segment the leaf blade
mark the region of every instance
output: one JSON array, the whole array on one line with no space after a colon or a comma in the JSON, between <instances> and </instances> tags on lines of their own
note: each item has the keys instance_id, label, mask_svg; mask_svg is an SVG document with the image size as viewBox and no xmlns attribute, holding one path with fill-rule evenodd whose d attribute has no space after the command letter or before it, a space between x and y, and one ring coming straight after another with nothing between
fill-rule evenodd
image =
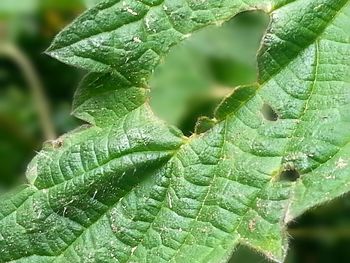
<instances>
[{"instance_id":1,"label":"leaf blade","mask_svg":"<svg viewBox=\"0 0 350 263\"><path fill-rule=\"evenodd\" d=\"M88 177L96 185L90 185L89 181L78 175L78 181L69 187L71 193L67 198L67 189L63 188L50 198L55 209L52 213L47 206L44 211L55 220L42 219L37 210L33 209L33 197L29 197L26 207L15 210L26 232L14 231L20 228L12 221L0 222L0 233L7 233L6 227L12 231L7 237L8 245L0 239L0 248L8 253L0 256L1 261L17 258L9 253L14 247L13 240L26 239L28 233L33 234L31 241L18 241L20 246L24 244L31 249L24 254L15 249L18 258L39 254L59 262L82 259L148 262L181 262L185 260L192 262L220 262L231 254L238 243L244 243L264 253L270 258L277 261L283 260L287 247L285 224L307 209L349 191L349 172L347 162L349 155L348 143L350 139L348 111L349 107L348 76L350 66L344 58L350 53L349 33L336 29L344 28L349 19L350 5L342 0L333 3L338 11L327 26L317 31L317 41L311 38L286 61L281 49L287 48L278 41L270 43L284 62L277 71L271 66L273 78L265 80L254 96L247 100L237 109L225 111L225 118L206 133L193 136L184 142L182 136L147 115L143 122L133 116L128 127L141 129L156 153L146 156L135 156L136 162L143 169L142 163L154 160L159 166L150 170L145 179L141 179L129 187L101 196L90 190L114 189L118 184L118 174L132 169L133 161L116 173L104 167L101 171ZM44 189L66 179L59 178L57 182L48 180L49 171L39 169L39 176L32 176L32 183L39 189L37 200L39 206L46 206ZM99 125L85 131L97 140L110 128L99 121ZM288 3L273 12L284 12L286 16L298 11L302 1ZM54 226L61 222L71 233L56 231L52 234L38 231L38 222L46 223L45 228L55 230ZM269 105L279 116L275 119L269 119L261 112L264 105ZM299 177L296 182L292 177L283 182L281 174L285 171L297 171ZM130 117L137 112L142 113L148 106L142 106L120 115L121 119ZM73 163L88 167L95 164L91 156L86 155L82 160ZM313 1L302 12L316 14L315 4L329 1ZM83 198L81 194L88 190L91 197L105 201L96 204ZM90 146L85 135L73 142L80 149L81 145ZM135 144L130 153L145 146L133 132ZM46 166L43 155L31 165ZM117 179L108 185L104 178L113 178L113 174ZM92 92L81 102L88 101L96 95ZM49 153L54 159L60 150L56 149ZM123 139L116 139L114 146L123 145ZM74 212L65 209L66 205L75 207ZM159 124L163 132L147 133L157 130ZM73 146L62 144L77 153ZM67 238L71 241L60 242L59 238ZM333 183L325 183L330 175ZM72 166L72 170L78 171L82 168ZM165 149L165 155L160 155L160 149ZM136 77L131 83L135 84L140 78ZM123 135L129 134L129 130L123 130ZM63 177L69 175L69 171L64 171ZM267 65L269 60L260 57ZM103 121L103 114L96 114ZM112 140L118 132L112 132ZM137 75L141 72L136 66ZM59 171L56 165L52 170ZM97 103L103 105L103 99Z\"/></svg>"}]
</instances>

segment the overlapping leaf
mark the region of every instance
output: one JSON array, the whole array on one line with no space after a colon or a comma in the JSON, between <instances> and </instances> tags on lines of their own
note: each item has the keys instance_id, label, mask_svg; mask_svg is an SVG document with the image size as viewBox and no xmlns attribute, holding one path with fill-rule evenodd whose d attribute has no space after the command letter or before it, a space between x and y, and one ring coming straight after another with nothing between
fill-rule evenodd
<instances>
[{"instance_id":1,"label":"overlapping leaf","mask_svg":"<svg viewBox=\"0 0 350 263\"><path fill-rule=\"evenodd\" d=\"M125 1L105 1L84 14L58 36L49 51L51 55L67 63L97 72L88 76L80 88L75 101L75 114L91 123L93 127L82 129L51 143L33 161L28 169L29 186L3 197L0 212L0 262L222 262L229 258L238 243L244 243L266 254L269 258L280 261L285 257L287 246L285 224L306 210L348 192L350 188L349 148L350 134L350 99L349 78L350 32L349 28L350 4L345 0L253 1L218 0L200 1L163 1L159 0ZM188 36L192 32L212 23L221 23L239 12L260 7L271 15L271 23L258 57L260 76L257 84L240 88L218 106L214 127L203 134L185 138L180 132L155 118L147 105L147 81L154 68L172 46Z\"/></svg>"}]
</instances>

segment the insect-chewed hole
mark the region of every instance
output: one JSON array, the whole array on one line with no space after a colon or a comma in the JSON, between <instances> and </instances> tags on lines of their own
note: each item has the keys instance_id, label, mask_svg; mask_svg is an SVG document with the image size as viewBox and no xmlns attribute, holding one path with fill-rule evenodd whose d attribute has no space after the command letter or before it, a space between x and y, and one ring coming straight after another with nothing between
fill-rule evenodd
<instances>
[{"instance_id":1,"label":"insect-chewed hole","mask_svg":"<svg viewBox=\"0 0 350 263\"><path fill-rule=\"evenodd\" d=\"M261 111L265 119L271 121L277 121L279 117L275 110L268 104L264 103L263 107L262 107Z\"/></svg>"},{"instance_id":2,"label":"insect-chewed hole","mask_svg":"<svg viewBox=\"0 0 350 263\"><path fill-rule=\"evenodd\" d=\"M282 171L280 175L279 176L280 181L288 181L293 182L297 180L299 177L300 179L300 173L295 169L290 169Z\"/></svg>"},{"instance_id":3,"label":"insect-chewed hole","mask_svg":"<svg viewBox=\"0 0 350 263\"><path fill-rule=\"evenodd\" d=\"M269 15L261 11L251 11L241 13L220 26L212 26L194 33L180 44L173 47L169 53L155 70L149 81L150 93L150 104L155 114L167 122L180 128L185 135L189 136L195 132L198 118L204 115L213 120L215 110L220 103L239 86L246 86L257 82L257 66L256 55L259 49L262 38L270 20ZM240 105L240 100L235 102Z\"/></svg>"}]
</instances>

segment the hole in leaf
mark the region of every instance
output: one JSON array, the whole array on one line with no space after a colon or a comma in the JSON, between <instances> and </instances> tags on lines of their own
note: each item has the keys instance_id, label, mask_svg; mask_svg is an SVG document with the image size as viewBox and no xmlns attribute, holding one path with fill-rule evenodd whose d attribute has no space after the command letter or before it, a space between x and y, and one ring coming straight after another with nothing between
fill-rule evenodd
<instances>
[{"instance_id":1,"label":"hole in leaf","mask_svg":"<svg viewBox=\"0 0 350 263\"><path fill-rule=\"evenodd\" d=\"M173 48L164 60L162 64L158 66L152 75L149 83L151 88L150 101L151 107L157 115L169 123L178 127L183 131L185 135L190 135L195 132L195 128L198 118L202 116L214 117L214 111L223 99L232 92L235 87L255 83L257 79L256 55L264 32L269 22L269 16L261 11L251 11L239 14L219 27L213 26L195 33L188 39L181 44Z\"/></svg>"},{"instance_id":2,"label":"hole in leaf","mask_svg":"<svg viewBox=\"0 0 350 263\"><path fill-rule=\"evenodd\" d=\"M271 121L277 121L279 117L275 110L269 105L265 103L264 104L261 110L261 111L265 119Z\"/></svg>"},{"instance_id":3,"label":"hole in leaf","mask_svg":"<svg viewBox=\"0 0 350 263\"><path fill-rule=\"evenodd\" d=\"M292 168L290 168L290 169L282 171L279 177L280 181L288 181L293 182L300 178L300 174L296 169Z\"/></svg>"}]
</instances>

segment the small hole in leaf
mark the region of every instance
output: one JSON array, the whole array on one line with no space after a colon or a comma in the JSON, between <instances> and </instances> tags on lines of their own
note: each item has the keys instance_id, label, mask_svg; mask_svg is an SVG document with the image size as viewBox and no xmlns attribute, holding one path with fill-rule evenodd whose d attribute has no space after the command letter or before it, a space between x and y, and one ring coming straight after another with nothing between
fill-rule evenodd
<instances>
[{"instance_id":1,"label":"small hole in leaf","mask_svg":"<svg viewBox=\"0 0 350 263\"><path fill-rule=\"evenodd\" d=\"M275 110L269 105L265 103L264 104L261 110L261 111L265 119L271 121L277 121L279 117Z\"/></svg>"},{"instance_id":2,"label":"small hole in leaf","mask_svg":"<svg viewBox=\"0 0 350 263\"><path fill-rule=\"evenodd\" d=\"M288 181L293 182L297 180L299 177L300 179L300 173L295 169L288 169L290 170L285 170L281 173L279 177L281 181Z\"/></svg>"}]
</instances>

